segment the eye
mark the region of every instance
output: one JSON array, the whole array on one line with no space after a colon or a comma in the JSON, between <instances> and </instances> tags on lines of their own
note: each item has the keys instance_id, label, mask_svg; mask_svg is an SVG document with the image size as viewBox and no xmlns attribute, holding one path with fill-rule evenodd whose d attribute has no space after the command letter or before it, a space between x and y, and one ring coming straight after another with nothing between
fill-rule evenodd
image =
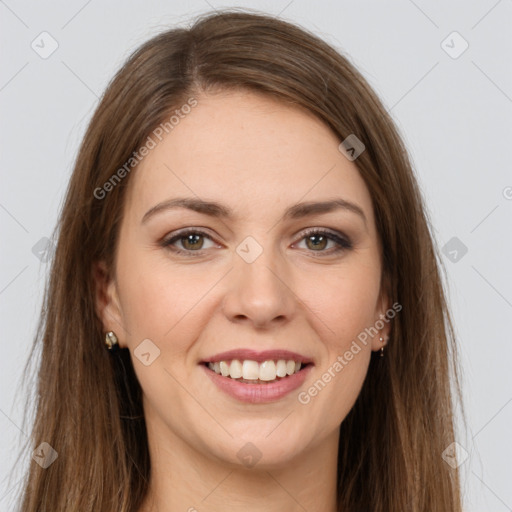
<instances>
[{"instance_id":1,"label":"eye","mask_svg":"<svg viewBox=\"0 0 512 512\"><path fill-rule=\"evenodd\" d=\"M170 249L179 254L184 254L191 255L188 253L195 252L202 254L204 243L200 240L206 238L211 241L211 238L203 231L196 229L187 229L182 231L181 231L170 238L163 241L162 246ZM179 242L184 249L173 247L176 242Z\"/></svg>"},{"instance_id":2,"label":"eye","mask_svg":"<svg viewBox=\"0 0 512 512\"><path fill-rule=\"evenodd\" d=\"M351 249L352 245L351 241L346 236L323 229L315 228L311 228L302 234L300 241L304 240L306 244L306 248L321 255L328 255ZM168 239L164 239L161 243L162 246L169 249L178 254L194 257L203 255L205 250L204 243L205 238L212 242L211 237L204 231L197 229L184 229ZM329 250L325 250L329 242L332 242L334 246ZM176 243L181 244L181 248L175 246Z\"/></svg>"},{"instance_id":3,"label":"eye","mask_svg":"<svg viewBox=\"0 0 512 512\"><path fill-rule=\"evenodd\" d=\"M311 228L304 233L301 241L304 240L307 248L312 250L312 252L326 253L327 255L350 249L352 248L352 242L344 235L318 228ZM329 241L333 242L334 247L327 251L323 250L327 246Z\"/></svg>"}]
</instances>

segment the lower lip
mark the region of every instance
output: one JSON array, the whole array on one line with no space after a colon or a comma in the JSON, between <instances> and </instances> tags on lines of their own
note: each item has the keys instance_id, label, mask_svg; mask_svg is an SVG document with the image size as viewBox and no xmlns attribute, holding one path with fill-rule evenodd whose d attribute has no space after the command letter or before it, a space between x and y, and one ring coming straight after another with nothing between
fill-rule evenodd
<instances>
[{"instance_id":1,"label":"lower lip","mask_svg":"<svg viewBox=\"0 0 512 512\"><path fill-rule=\"evenodd\" d=\"M221 375L210 369L206 365L201 364L208 376L217 387L232 397L244 402L253 403L261 403L277 401L292 392L303 384L313 365L309 364L297 373L271 383L265 384L247 384Z\"/></svg>"}]
</instances>

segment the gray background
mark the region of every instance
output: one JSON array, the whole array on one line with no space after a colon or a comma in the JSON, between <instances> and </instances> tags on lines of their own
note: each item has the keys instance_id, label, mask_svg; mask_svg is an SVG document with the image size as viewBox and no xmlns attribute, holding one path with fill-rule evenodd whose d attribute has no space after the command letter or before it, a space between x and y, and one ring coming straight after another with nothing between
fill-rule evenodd
<instances>
[{"instance_id":1,"label":"gray background","mask_svg":"<svg viewBox=\"0 0 512 512\"><path fill-rule=\"evenodd\" d=\"M227 6L247 7L283 17L310 29L347 55L373 86L396 121L408 147L425 197L446 270L448 295L459 338L469 430L461 445L469 456L462 464L465 511L512 511L509 462L512 458L512 394L510 321L512 317L511 225L512 209L511 135L512 113L512 4L511 0L471 2L379 1L350 2L290 0L228 3L168 1L129 2L113 1L20 2L0 1L1 66L0 70L1 146L0 230L1 234L0 308L2 333L0 367L0 510L12 510L12 498L19 487L20 473L11 471L25 433L20 430L24 395L15 393L35 330L48 265L44 261L46 237L50 237L81 138L104 87L131 51L151 36L172 25L185 25L195 14ZM45 30L58 44L58 49L45 60L39 54L52 48L50 36L38 36ZM466 40L470 47L459 55ZM450 35L455 30L463 39Z\"/></svg>"}]
</instances>

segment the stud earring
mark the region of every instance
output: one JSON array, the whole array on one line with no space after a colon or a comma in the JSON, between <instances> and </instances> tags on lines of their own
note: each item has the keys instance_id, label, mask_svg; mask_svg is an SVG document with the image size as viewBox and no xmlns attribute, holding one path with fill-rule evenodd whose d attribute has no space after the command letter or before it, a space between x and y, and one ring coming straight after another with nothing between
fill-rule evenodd
<instances>
[{"instance_id":1,"label":"stud earring","mask_svg":"<svg viewBox=\"0 0 512 512\"><path fill-rule=\"evenodd\" d=\"M114 332L110 331L106 333L105 338L105 344L107 348L110 352L113 352L119 349L118 339Z\"/></svg>"}]
</instances>

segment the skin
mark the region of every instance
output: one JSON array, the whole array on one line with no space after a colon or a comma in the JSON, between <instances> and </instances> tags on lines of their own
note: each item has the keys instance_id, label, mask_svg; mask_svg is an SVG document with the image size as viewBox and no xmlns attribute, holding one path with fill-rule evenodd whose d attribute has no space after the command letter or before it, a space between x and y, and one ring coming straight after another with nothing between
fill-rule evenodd
<instances>
[{"instance_id":1,"label":"skin","mask_svg":"<svg viewBox=\"0 0 512 512\"><path fill-rule=\"evenodd\" d=\"M142 390L152 469L149 493L140 511L225 511L271 511L336 510L336 478L339 426L355 403L367 373L371 353L384 345L377 335L370 339L346 366L307 404L298 402L297 393L309 389L366 328L372 326L391 305L381 286L381 256L370 194L355 165L338 150L339 140L324 124L309 113L252 92L232 91L197 97L198 105L147 155L132 175L121 226L114 278L108 278L103 262L96 265L97 307L105 329L115 331L121 347L129 349ZM284 348L311 357L315 364L304 385L277 402L259 404L243 403L225 394L212 384L198 363L206 357L235 348L269 349ZM181 196L220 202L234 209L235 219L221 219L181 208L162 212L141 223L142 216L158 202ZM356 214L342 209L293 220L279 221L285 209L298 202L327 200L338 196L357 204L365 213L366 223ZM334 254L335 241L313 245L303 233L307 227L337 231L351 239L353 247ZM188 245L186 239L176 240L172 246L191 253L203 250L203 256L178 255L158 243L181 228L201 228L209 234ZM254 238L264 251L253 263L247 263L235 250L248 235ZM135 348L148 338L160 349L160 355L147 367L134 354ZM249 469L237 456L237 452L250 441L262 454L256 465ZM379 334L387 340L389 322Z\"/></svg>"}]
</instances>

